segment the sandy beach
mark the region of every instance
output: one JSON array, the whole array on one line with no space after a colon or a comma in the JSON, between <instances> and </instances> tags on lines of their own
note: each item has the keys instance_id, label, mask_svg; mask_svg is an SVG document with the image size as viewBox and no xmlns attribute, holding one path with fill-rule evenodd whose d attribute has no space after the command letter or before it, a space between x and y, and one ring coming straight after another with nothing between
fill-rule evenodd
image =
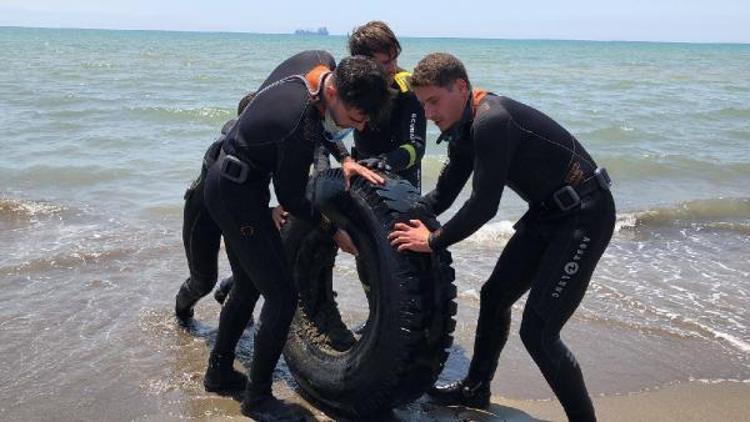
<instances>
[{"instance_id":1,"label":"sandy beach","mask_svg":"<svg viewBox=\"0 0 750 422\"><path fill-rule=\"evenodd\" d=\"M661 389L624 395L596 397L594 400L598 418L602 421L659 421L663 422L676 421L740 421L749 419L748 402L750 395L750 383L724 382L716 384L707 384L696 382L668 386ZM501 397L493 397L493 404L488 414L463 412L455 413L458 420L492 420L521 421L562 421L566 420L562 409L557 401L530 401L508 400Z\"/></svg>"},{"instance_id":2,"label":"sandy beach","mask_svg":"<svg viewBox=\"0 0 750 422\"><path fill-rule=\"evenodd\" d=\"M594 397L598 420L606 422L635 421L685 422L696 421L743 421L749 419L748 402L750 398L750 383L728 381L716 383L706 383L694 381L636 393ZM566 421L565 413L555 399L530 401L493 396L490 408L485 411L474 410L461 407L443 407L431 403L424 395L414 403L396 409L390 414L373 417L376 421L477 421L538 422ZM313 406L295 393L284 397L287 401L299 404L307 410L310 420L321 421L345 421L350 420L333 414L328 414ZM210 420L233 420L235 411L239 417L239 403L229 399L213 399L211 405L222 408L222 416L211 415Z\"/></svg>"}]
</instances>

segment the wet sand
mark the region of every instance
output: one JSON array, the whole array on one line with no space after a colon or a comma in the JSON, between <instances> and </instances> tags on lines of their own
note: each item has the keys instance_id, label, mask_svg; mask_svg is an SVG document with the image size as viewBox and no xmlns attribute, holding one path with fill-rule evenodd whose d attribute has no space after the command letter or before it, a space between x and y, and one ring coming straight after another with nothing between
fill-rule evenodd
<instances>
[{"instance_id":1,"label":"wet sand","mask_svg":"<svg viewBox=\"0 0 750 422\"><path fill-rule=\"evenodd\" d=\"M240 413L240 400L204 392L202 381L209 352L215 337L216 306L201 306L198 312L202 319L186 331L177 325L167 305L154 309L120 314L122 325L140 329L108 338L105 353L95 346L89 354L79 356L56 344L57 359L35 359L36 354L22 353L4 355L0 367L4 367L0 392L5 392L0 409L0 421L52 420L68 421L103 420L169 421L176 420L245 420ZM608 393L594 396L599 421L750 421L750 382L702 382L694 381L669 385L632 394ZM444 407L433 404L425 397L386 414L373 416L373 421L566 421L562 408L555 399L535 400L541 397L552 397L552 393L543 389L531 396L510 388L510 396L506 396L502 387L499 395L493 396L491 408L484 412L458 407ZM281 398L303 406L312 421L344 421L348 419L304 401L282 358L275 372L274 392ZM252 351L252 329L241 338L235 367L246 373ZM515 380L529 383L544 382L534 367ZM7 373L32 360L35 372L23 371L15 375ZM75 356L88 362L84 365L66 362ZM38 336L44 344L50 343L41 332ZM141 348L133 349L132 344L142 344ZM30 384L38 389L31 392Z\"/></svg>"},{"instance_id":2,"label":"wet sand","mask_svg":"<svg viewBox=\"0 0 750 422\"><path fill-rule=\"evenodd\" d=\"M656 390L625 395L596 397L594 400L598 418L602 421L658 421L662 422L679 421L735 421L750 420L750 408L747 403L750 398L750 383L726 382L715 384L707 384L692 382L669 386ZM529 401L507 400L500 397L493 397L493 405L490 411L496 414L483 419L477 416L477 420L494 420L521 421L533 420L552 421L562 421L566 420L563 410L557 401Z\"/></svg>"},{"instance_id":3,"label":"wet sand","mask_svg":"<svg viewBox=\"0 0 750 422\"><path fill-rule=\"evenodd\" d=\"M626 421L630 422L643 421L675 422L704 421L739 421L750 420L750 409L747 404L750 399L750 383L734 382L724 382L713 384L690 382L642 392L623 395L598 397L594 399L598 420L608 422ZM557 400L532 401L509 399L493 395L491 407L485 411L454 407L445 407L431 404L425 396L413 403L394 410L391 414L379 416L371 419L381 421L500 421L515 422L538 421L563 421L567 420ZM284 399L304 407L310 420L321 421L343 421L348 419L331 414L327 414L311 405L298 395L290 395ZM239 414L239 404L227 399L224 416L216 420L234 420L232 408Z\"/></svg>"}]
</instances>

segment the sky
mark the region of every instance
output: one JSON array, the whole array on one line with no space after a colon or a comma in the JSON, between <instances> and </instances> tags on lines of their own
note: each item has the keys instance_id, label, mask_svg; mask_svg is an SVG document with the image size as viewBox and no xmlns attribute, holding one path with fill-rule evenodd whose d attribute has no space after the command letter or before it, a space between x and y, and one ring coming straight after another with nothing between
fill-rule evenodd
<instances>
[{"instance_id":1,"label":"sky","mask_svg":"<svg viewBox=\"0 0 750 422\"><path fill-rule=\"evenodd\" d=\"M750 0L536 0L424 1L412 0L399 2L388 0L362 2L335 0L318 2L291 0L266 1L214 0L208 1L186 0L0 0L0 26L60 27L273 33L289 33L298 28L314 29L325 25L331 34L346 34L355 26L374 19L386 21L399 36L525 39L624 40L633 41L706 42L729 42L750 43Z\"/></svg>"}]
</instances>

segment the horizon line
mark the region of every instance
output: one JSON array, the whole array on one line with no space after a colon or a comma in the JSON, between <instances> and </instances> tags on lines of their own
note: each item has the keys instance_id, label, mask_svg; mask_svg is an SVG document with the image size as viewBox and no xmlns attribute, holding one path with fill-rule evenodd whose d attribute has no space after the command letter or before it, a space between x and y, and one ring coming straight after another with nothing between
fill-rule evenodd
<instances>
[{"instance_id":1,"label":"horizon line","mask_svg":"<svg viewBox=\"0 0 750 422\"><path fill-rule=\"evenodd\" d=\"M483 40L514 41L555 41L572 42L631 43L674 44L696 44L719 45L750 45L750 41L685 41L663 40L638 40L616 39L588 39L566 38L523 38L487 37L441 36L407 35L399 35L400 39L416 38L421 39L460 39ZM237 34L260 35L285 35L301 37L346 37L347 34L330 33L326 35L310 34L296 34L292 32L263 32L220 30L182 29L162 29L87 27L61 26L34 26L0 25L0 28L33 29L82 30L101 31L160 32L215 34Z\"/></svg>"}]
</instances>

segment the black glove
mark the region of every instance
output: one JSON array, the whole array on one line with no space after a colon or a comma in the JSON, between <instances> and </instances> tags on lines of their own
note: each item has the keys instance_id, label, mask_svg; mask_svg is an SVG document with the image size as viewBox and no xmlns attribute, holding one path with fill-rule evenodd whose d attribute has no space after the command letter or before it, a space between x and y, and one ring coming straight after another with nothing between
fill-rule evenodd
<instances>
[{"instance_id":1,"label":"black glove","mask_svg":"<svg viewBox=\"0 0 750 422\"><path fill-rule=\"evenodd\" d=\"M370 158L366 158L358 161L358 164L362 165L372 170L386 171L390 171L392 170L391 166L386 163L382 157L372 157Z\"/></svg>"}]
</instances>

